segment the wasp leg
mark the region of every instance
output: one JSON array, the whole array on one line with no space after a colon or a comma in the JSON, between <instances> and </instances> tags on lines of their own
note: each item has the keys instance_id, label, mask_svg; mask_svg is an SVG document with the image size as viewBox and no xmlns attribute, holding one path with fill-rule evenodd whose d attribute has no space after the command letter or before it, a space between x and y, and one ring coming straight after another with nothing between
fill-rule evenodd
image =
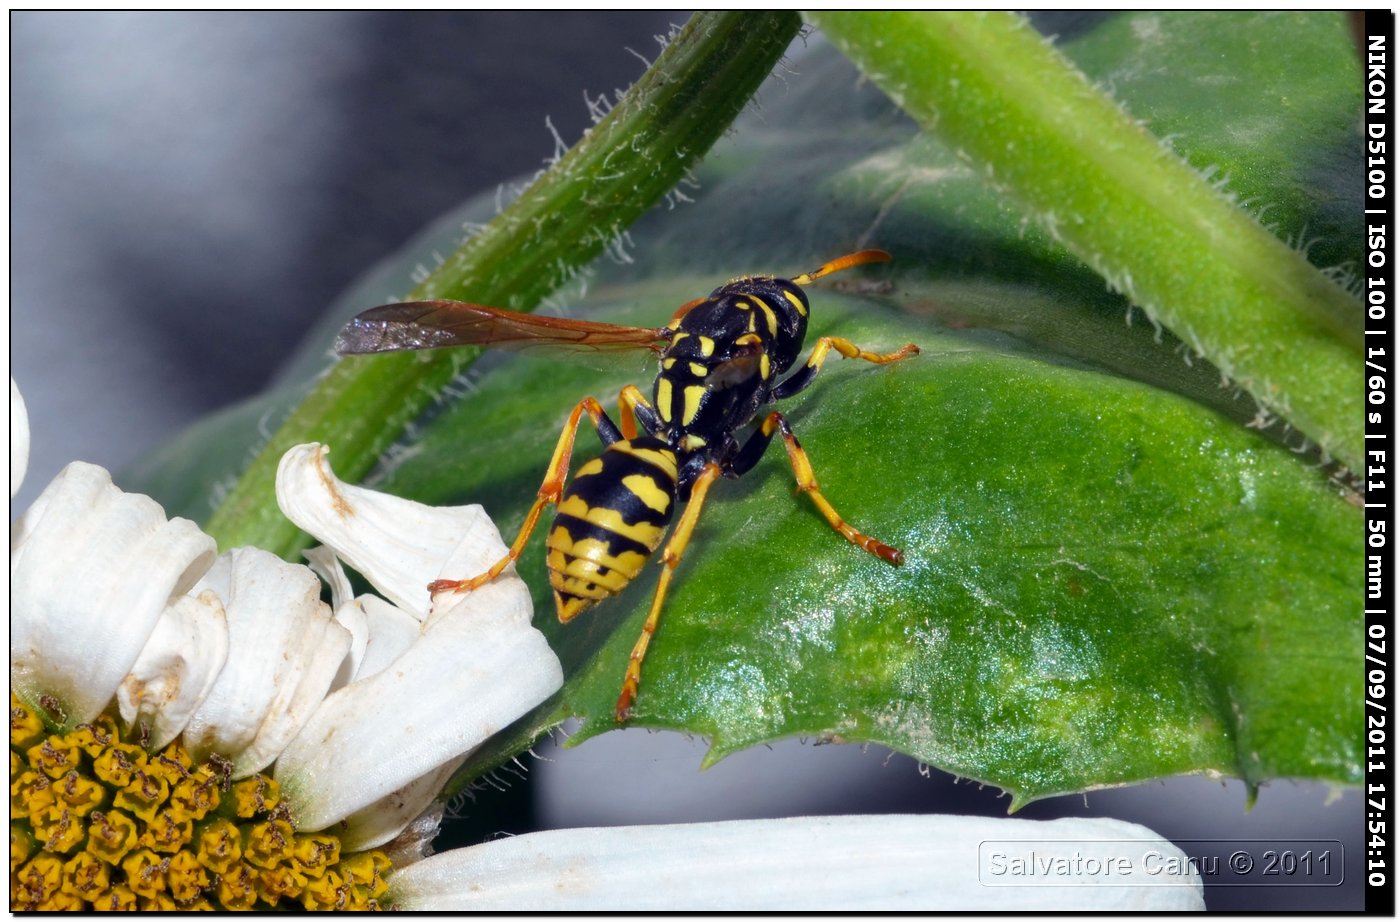
<instances>
[{"instance_id":1,"label":"wasp leg","mask_svg":"<svg viewBox=\"0 0 1400 922\"><path fill-rule=\"evenodd\" d=\"M620 429L623 437L630 440L638 436L637 424L639 420L646 433L653 434L662 426L660 418L653 407L636 385L629 384L623 388L619 395Z\"/></svg>"},{"instance_id":2,"label":"wasp leg","mask_svg":"<svg viewBox=\"0 0 1400 922\"><path fill-rule=\"evenodd\" d=\"M620 723L627 719L638 690L642 662L657 625L672 575L679 563L700 515L708 489L721 473L720 467L713 462L706 464L692 486L690 498L682 517L662 553L662 571L647 619L631 653L624 680L615 711L615 720Z\"/></svg>"},{"instance_id":3,"label":"wasp leg","mask_svg":"<svg viewBox=\"0 0 1400 922\"><path fill-rule=\"evenodd\" d=\"M857 358L877 364L888 364L918 354L920 350L915 344L909 343L894 352L882 354L872 353L860 348L844 338L836 337L822 337L818 341L804 367L773 388L773 399L784 399L794 395L807 387L815 377L833 348L845 358Z\"/></svg>"},{"instance_id":4,"label":"wasp leg","mask_svg":"<svg viewBox=\"0 0 1400 922\"><path fill-rule=\"evenodd\" d=\"M505 555L484 573L466 580L437 580L429 584L428 589L431 595L448 591L463 592L473 590L492 581L502 573L506 567L519 558L545 507L558 502L563 490L577 430L583 414L587 412L605 446L619 440L621 435L596 399L587 396L576 405L563 429L534 504L531 508L517 537Z\"/></svg>"},{"instance_id":5,"label":"wasp leg","mask_svg":"<svg viewBox=\"0 0 1400 922\"><path fill-rule=\"evenodd\" d=\"M847 524L821 493L809 458L793 433L788 422L781 413L774 411L767 415L760 426L734 459L731 469L735 476L742 474L754 465L766 449L775 431L780 431L796 478L799 491L807 493L831 527L853 544L889 563L898 566L904 563L902 551L864 534Z\"/></svg>"}]
</instances>

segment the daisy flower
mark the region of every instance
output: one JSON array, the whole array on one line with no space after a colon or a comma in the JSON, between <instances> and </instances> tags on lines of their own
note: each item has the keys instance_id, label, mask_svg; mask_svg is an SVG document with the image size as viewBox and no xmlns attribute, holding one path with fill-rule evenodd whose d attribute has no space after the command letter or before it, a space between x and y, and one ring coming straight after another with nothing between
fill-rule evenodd
<instances>
[{"instance_id":1,"label":"daisy flower","mask_svg":"<svg viewBox=\"0 0 1400 922\"><path fill-rule=\"evenodd\" d=\"M506 551L495 528L479 507L435 509L339 483L331 476L322 446L301 446L285 458L278 486L289 512L335 542L310 556L332 586L332 605L324 604L318 574L251 547L216 556L215 542L188 519L169 519L152 499L116 489L105 469L78 461L65 468L11 528L11 909L371 908L382 903L390 868L419 858L437 829L437 799L447 778L473 748L560 688L563 672L543 637L531 627L529 591L513 574L432 608L425 587L434 578L483 568ZM28 459L28 429L22 400L11 382L12 472ZM348 561L385 595L352 596L340 560Z\"/></svg>"},{"instance_id":2,"label":"daisy flower","mask_svg":"<svg viewBox=\"0 0 1400 922\"><path fill-rule=\"evenodd\" d=\"M77 462L65 469L11 528L11 909L109 908L180 909L657 909L1202 908L1200 881L1179 851L1144 828L1111 820L1031 821L933 816L834 817L540 832L424 857L442 815L441 788L471 750L556 691L563 681L558 660L532 625L529 593L513 571L471 593L427 599L428 581L483 571L506 550L481 507L433 508L339 482L321 445L302 445L283 457L276 490L284 513L326 545L309 553L310 569L249 547L216 556L214 542L189 521L169 518L151 498L119 491L102 468ZM28 424L12 381L12 472L27 460ZM363 575L379 593L353 596L344 564ZM330 586L331 604L321 602L321 579Z\"/></svg>"}]
</instances>

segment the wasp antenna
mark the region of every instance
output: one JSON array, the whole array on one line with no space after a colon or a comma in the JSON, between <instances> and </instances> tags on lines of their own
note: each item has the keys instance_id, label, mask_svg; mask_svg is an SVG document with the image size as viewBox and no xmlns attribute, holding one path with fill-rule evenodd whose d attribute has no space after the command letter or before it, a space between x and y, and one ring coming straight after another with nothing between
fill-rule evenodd
<instances>
[{"instance_id":1,"label":"wasp antenna","mask_svg":"<svg viewBox=\"0 0 1400 922\"><path fill-rule=\"evenodd\" d=\"M794 284L804 285L827 275L856 266L872 263L889 262L893 259L888 252L877 249L867 249L846 255L833 260L810 272L791 279Z\"/></svg>"}]
</instances>

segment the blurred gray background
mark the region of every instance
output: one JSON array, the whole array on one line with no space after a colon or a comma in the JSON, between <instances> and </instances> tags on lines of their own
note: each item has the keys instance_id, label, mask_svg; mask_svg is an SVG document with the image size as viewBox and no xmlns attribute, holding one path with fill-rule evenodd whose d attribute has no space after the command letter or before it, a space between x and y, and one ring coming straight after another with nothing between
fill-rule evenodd
<instances>
[{"instance_id":1,"label":"blurred gray background","mask_svg":"<svg viewBox=\"0 0 1400 922\"><path fill-rule=\"evenodd\" d=\"M29 477L15 507L22 508L68 459L90 460L117 471L194 419L258 391L328 303L369 265L472 194L536 169L555 147L545 117L571 142L589 122L583 98L626 86L643 71L634 53L655 57L655 36L685 16L665 13L15 14L11 14L11 364L29 406L34 437ZM542 743L528 782L482 792L461 807L455 842L532 828L845 812L949 812L1005 814L1007 799L882 750L786 742L737 755L700 774L703 741L633 730L598 738L573 751ZM1216 889L1207 895L1212 908L1360 908L1362 802L1359 794L1277 781L1263 790L1255 811L1245 814L1243 785L1186 778L1041 802L1022 811L1027 818L1104 815L1131 819L1174 839L1298 838L1346 840L1348 881L1342 888Z\"/></svg>"},{"instance_id":2,"label":"blurred gray background","mask_svg":"<svg viewBox=\"0 0 1400 922\"><path fill-rule=\"evenodd\" d=\"M389 254L429 222L476 192L537 169L555 147L545 117L571 143L590 122L583 97L627 87L645 68L627 48L652 59L660 49L654 38L686 16L659 13L335 13L15 13L11 15L12 369L36 424L30 474L19 500L26 504L69 459L89 460L116 471L199 416L257 392L332 299L373 262Z\"/></svg>"}]
</instances>

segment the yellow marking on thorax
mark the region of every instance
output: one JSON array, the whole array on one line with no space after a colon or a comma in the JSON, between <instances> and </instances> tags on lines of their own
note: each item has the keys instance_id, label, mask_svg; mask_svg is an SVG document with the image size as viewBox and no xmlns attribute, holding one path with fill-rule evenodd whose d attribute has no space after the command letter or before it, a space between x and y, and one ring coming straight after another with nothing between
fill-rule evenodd
<instances>
[{"instance_id":1,"label":"yellow marking on thorax","mask_svg":"<svg viewBox=\"0 0 1400 922\"><path fill-rule=\"evenodd\" d=\"M669 378L659 377L656 383L656 396L657 404L656 408L663 421L670 422L671 418L672 387Z\"/></svg>"},{"instance_id":2,"label":"yellow marking on thorax","mask_svg":"<svg viewBox=\"0 0 1400 922\"><path fill-rule=\"evenodd\" d=\"M707 390L701 385L692 385L685 388L683 392L684 402L682 425L689 425L699 412L701 402Z\"/></svg>"},{"instance_id":3,"label":"yellow marking on thorax","mask_svg":"<svg viewBox=\"0 0 1400 922\"><path fill-rule=\"evenodd\" d=\"M770 376L771 370L771 363L767 351L760 355L760 373L762 378L766 379Z\"/></svg>"},{"instance_id":4,"label":"yellow marking on thorax","mask_svg":"<svg viewBox=\"0 0 1400 922\"><path fill-rule=\"evenodd\" d=\"M715 346L715 342L711 337L700 335L698 338L700 345L701 354L707 357L713 354Z\"/></svg>"},{"instance_id":5,"label":"yellow marking on thorax","mask_svg":"<svg viewBox=\"0 0 1400 922\"><path fill-rule=\"evenodd\" d=\"M694 451L704 447L707 443L706 439L698 435L692 434L687 434L683 440L683 444L686 449L690 451Z\"/></svg>"},{"instance_id":6,"label":"yellow marking on thorax","mask_svg":"<svg viewBox=\"0 0 1400 922\"><path fill-rule=\"evenodd\" d=\"M800 297L791 292L784 290L783 293L787 299L802 316L806 316L807 310Z\"/></svg>"},{"instance_id":7,"label":"yellow marking on thorax","mask_svg":"<svg viewBox=\"0 0 1400 922\"><path fill-rule=\"evenodd\" d=\"M689 367L693 375L697 377L702 378L706 376L708 369L702 364L694 362L690 362Z\"/></svg>"},{"instance_id":8,"label":"yellow marking on thorax","mask_svg":"<svg viewBox=\"0 0 1400 922\"><path fill-rule=\"evenodd\" d=\"M778 331L778 322L775 314L771 307L762 301L758 301L759 305L764 314L770 336L776 336Z\"/></svg>"},{"instance_id":9,"label":"yellow marking on thorax","mask_svg":"<svg viewBox=\"0 0 1400 922\"><path fill-rule=\"evenodd\" d=\"M664 360L662 364L663 369L669 370L676 364L677 359L673 357Z\"/></svg>"},{"instance_id":10,"label":"yellow marking on thorax","mask_svg":"<svg viewBox=\"0 0 1400 922\"><path fill-rule=\"evenodd\" d=\"M756 318L754 314L750 314L748 318L748 331L752 333L756 331Z\"/></svg>"},{"instance_id":11,"label":"yellow marking on thorax","mask_svg":"<svg viewBox=\"0 0 1400 922\"><path fill-rule=\"evenodd\" d=\"M647 506L656 512L664 514L669 510L671 503L671 495L659 485L653 477L643 474L632 474L623 478L622 483Z\"/></svg>"}]
</instances>

